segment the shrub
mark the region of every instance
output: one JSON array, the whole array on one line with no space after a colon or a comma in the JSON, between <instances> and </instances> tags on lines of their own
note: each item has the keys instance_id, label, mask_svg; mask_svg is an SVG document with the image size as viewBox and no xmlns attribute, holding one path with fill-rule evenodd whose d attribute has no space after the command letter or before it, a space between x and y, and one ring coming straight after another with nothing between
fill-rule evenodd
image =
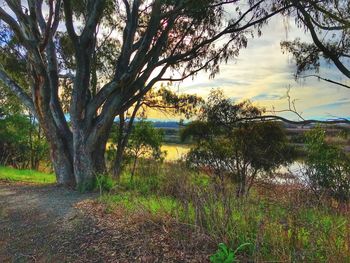
<instances>
[{"instance_id":1,"label":"shrub","mask_svg":"<svg viewBox=\"0 0 350 263\"><path fill-rule=\"evenodd\" d=\"M314 192L319 196L325 193L342 202L346 202L350 200L350 159L340 147L338 147L334 144L326 142L326 132L319 127L307 133L306 138L306 143L307 155L306 160L307 168L305 174L308 180L309 185Z\"/></svg>"},{"instance_id":2,"label":"shrub","mask_svg":"<svg viewBox=\"0 0 350 263\"><path fill-rule=\"evenodd\" d=\"M132 132L130 136L130 140L126 151L133 159L133 164L131 172L131 180L135 172L138 159L142 157L146 157L151 156L155 160L163 160L163 156L164 154L161 150L162 143L164 136L163 131L155 128L152 123L142 120L137 122L133 128Z\"/></svg>"}]
</instances>

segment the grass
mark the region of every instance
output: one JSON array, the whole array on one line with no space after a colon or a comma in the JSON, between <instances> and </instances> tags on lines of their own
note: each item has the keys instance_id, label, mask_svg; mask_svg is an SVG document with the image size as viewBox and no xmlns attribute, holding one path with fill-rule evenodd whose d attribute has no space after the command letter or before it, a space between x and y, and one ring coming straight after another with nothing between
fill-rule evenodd
<instances>
[{"instance_id":1,"label":"grass","mask_svg":"<svg viewBox=\"0 0 350 263\"><path fill-rule=\"evenodd\" d=\"M155 216L160 216L173 215L179 208L179 204L176 199L169 197L161 197L154 195L147 196L137 195L128 192L121 194L107 195L103 195L100 200L106 204L110 210L120 205L129 212L145 211Z\"/></svg>"},{"instance_id":2,"label":"grass","mask_svg":"<svg viewBox=\"0 0 350 263\"><path fill-rule=\"evenodd\" d=\"M165 166L161 169L162 173L158 176L153 169L150 173L142 171L144 176L136 175L132 183L127 173L123 175L119 183L118 192L101 197L101 201L105 203L109 209L121 206L131 213L144 211L158 218L172 218L178 222L196 226L217 243L223 242L233 249L245 243L251 243L240 252L242 259L257 262L269 261L288 262L350 262L350 212L342 212L325 203L316 205L313 201L312 197L295 189L288 192L282 189L275 193L276 189L268 193L266 189L255 189L247 199L238 199L231 195L225 197L211 186L209 179L202 175L196 180L193 173L189 172L183 167L178 168L173 165L170 169Z\"/></svg>"},{"instance_id":3,"label":"grass","mask_svg":"<svg viewBox=\"0 0 350 263\"><path fill-rule=\"evenodd\" d=\"M8 167L6 167L0 166L0 180L13 181L25 182L41 184L47 184L54 183L56 182L56 178L54 174L49 174L31 170L20 170Z\"/></svg>"}]
</instances>

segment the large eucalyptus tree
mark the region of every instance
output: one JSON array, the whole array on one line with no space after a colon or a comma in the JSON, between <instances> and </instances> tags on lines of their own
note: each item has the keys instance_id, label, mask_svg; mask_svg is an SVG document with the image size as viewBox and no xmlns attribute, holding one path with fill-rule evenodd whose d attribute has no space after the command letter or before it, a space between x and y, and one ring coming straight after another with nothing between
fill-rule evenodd
<instances>
[{"instance_id":1,"label":"large eucalyptus tree","mask_svg":"<svg viewBox=\"0 0 350 263\"><path fill-rule=\"evenodd\" d=\"M290 6L283 0L140 0L30 0L26 1L14 0L5 0L0 9L0 20L8 35L14 38L19 47L17 51L26 58L31 89L29 93L7 73L6 68L0 68L0 81L21 99L25 106L36 115L50 144L52 160L59 184L68 185L77 185L83 189L88 189L93 181L97 172L103 167L105 146L114 119L140 99L157 83L163 81L180 81L195 74L201 70L207 70L213 76L218 73L220 63L237 56L240 49L247 46L247 36L253 34L260 35L262 27L270 17L281 12L286 12ZM96 54L100 43L106 39L113 40L110 44L118 47L118 52L111 52L108 57L111 67L107 70L112 73L107 77L96 79ZM64 113L60 99L62 77L66 78L67 74L71 80L69 119ZM72 48L73 57L69 70L61 67L64 59L60 56L62 49L62 34L66 34L66 41Z\"/></svg>"}]
</instances>

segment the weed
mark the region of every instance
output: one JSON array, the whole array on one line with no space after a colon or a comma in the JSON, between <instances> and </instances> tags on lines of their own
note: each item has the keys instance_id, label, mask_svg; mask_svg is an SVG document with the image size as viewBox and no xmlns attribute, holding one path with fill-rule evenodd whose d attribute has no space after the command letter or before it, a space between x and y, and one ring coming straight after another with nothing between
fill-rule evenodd
<instances>
[{"instance_id":1,"label":"weed","mask_svg":"<svg viewBox=\"0 0 350 263\"><path fill-rule=\"evenodd\" d=\"M228 248L226 244L222 243L221 242L218 246L218 249L214 255L210 256L210 262L215 263L231 263L237 261L236 254L240 251L245 247L252 244L248 243L245 243L240 245L236 250L232 250L231 248Z\"/></svg>"}]
</instances>

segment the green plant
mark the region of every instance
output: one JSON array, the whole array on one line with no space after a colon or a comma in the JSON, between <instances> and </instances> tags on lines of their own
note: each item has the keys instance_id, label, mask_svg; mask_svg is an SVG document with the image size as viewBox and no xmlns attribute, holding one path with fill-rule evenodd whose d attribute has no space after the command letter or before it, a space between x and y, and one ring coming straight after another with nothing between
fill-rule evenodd
<instances>
[{"instance_id":1,"label":"green plant","mask_svg":"<svg viewBox=\"0 0 350 263\"><path fill-rule=\"evenodd\" d=\"M236 250L232 250L231 248L227 247L227 245L223 243L220 243L218 246L218 251L217 249L216 253L211 256L210 257L210 262L215 263L231 263L237 261L236 254L240 251L245 247L252 244L248 243L245 243L240 245Z\"/></svg>"},{"instance_id":2,"label":"green plant","mask_svg":"<svg viewBox=\"0 0 350 263\"><path fill-rule=\"evenodd\" d=\"M341 148L334 144L326 141L326 132L320 127L310 130L306 135L306 144L307 156L306 161L307 167L305 174L311 189L319 196L325 193L342 202L346 202L350 200L350 158Z\"/></svg>"},{"instance_id":3,"label":"green plant","mask_svg":"<svg viewBox=\"0 0 350 263\"><path fill-rule=\"evenodd\" d=\"M152 123L142 120L135 124L132 131L130 136L130 140L128 144L126 153L131 156L132 156L133 160L132 168L131 173L131 179L132 181L136 170L137 161L142 157L146 158L147 157L151 157L155 160L163 160L164 154L161 150L162 143L164 136L163 131L155 128Z\"/></svg>"},{"instance_id":4,"label":"green plant","mask_svg":"<svg viewBox=\"0 0 350 263\"><path fill-rule=\"evenodd\" d=\"M21 114L11 114L11 113L0 117L0 164L4 166L10 166L21 169L27 169L38 170L41 164L44 162L48 163L49 153L47 142L43 136L40 128L33 117L28 117ZM0 103L1 105L1 98Z\"/></svg>"},{"instance_id":5,"label":"green plant","mask_svg":"<svg viewBox=\"0 0 350 263\"><path fill-rule=\"evenodd\" d=\"M116 186L116 182L109 176L105 175L100 175L96 176L96 189L97 187L102 195L102 192L109 192Z\"/></svg>"}]
</instances>

